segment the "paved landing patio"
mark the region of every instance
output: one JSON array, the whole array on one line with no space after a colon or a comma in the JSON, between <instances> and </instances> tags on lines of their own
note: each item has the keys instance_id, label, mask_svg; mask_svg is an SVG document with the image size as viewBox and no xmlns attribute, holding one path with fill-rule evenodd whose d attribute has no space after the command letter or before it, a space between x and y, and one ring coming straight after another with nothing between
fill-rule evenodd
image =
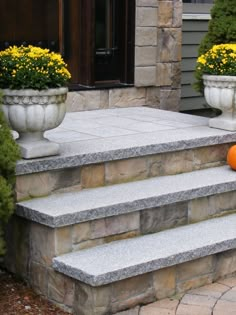
<instances>
[{"instance_id":1,"label":"paved landing patio","mask_svg":"<svg viewBox=\"0 0 236 315\"><path fill-rule=\"evenodd\" d=\"M46 132L45 136L51 140L61 144L61 152L59 156L27 161L20 161L17 166L17 174L38 171L43 171L60 167L71 167L93 163L98 163L104 160L117 160L123 158L137 157L164 152L193 148L197 146L206 146L219 143L219 138L221 143L227 142L236 141L236 134L232 132L209 128L208 125L208 118L200 117L179 113L143 107L135 107L131 108L126 108L99 110L79 112L67 113L63 123L56 129Z\"/></svg>"},{"instance_id":2,"label":"paved landing patio","mask_svg":"<svg viewBox=\"0 0 236 315\"><path fill-rule=\"evenodd\" d=\"M166 131L183 129L207 125L208 119L194 116L186 115L178 113L139 107L137 108L111 109L81 112L68 113L61 126L54 130L47 132L47 136L51 139L59 143L70 143L80 141L109 139L113 138L122 140L123 139L132 139L152 133L158 134L161 136L167 133Z\"/></svg>"}]
</instances>

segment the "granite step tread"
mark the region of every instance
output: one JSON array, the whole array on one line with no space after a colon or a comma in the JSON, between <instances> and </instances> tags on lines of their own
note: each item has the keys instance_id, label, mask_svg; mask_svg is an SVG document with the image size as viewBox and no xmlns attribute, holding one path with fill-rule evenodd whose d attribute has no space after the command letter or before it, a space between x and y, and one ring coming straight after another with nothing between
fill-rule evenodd
<instances>
[{"instance_id":1,"label":"granite step tread","mask_svg":"<svg viewBox=\"0 0 236 315\"><path fill-rule=\"evenodd\" d=\"M182 201L192 200L193 199L236 190L236 173L231 170L227 165L222 167L211 168L182 174L158 177L140 181L104 187L89 189L77 192L72 192L57 194L42 198L38 198L27 201L17 203L16 214L20 216L39 223L52 227L59 227L73 224L132 212Z\"/></svg>"},{"instance_id":2,"label":"granite step tread","mask_svg":"<svg viewBox=\"0 0 236 315\"><path fill-rule=\"evenodd\" d=\"M149 235L142 236L132 239L118 241L108 244L60 256L53 259L53 268L58 271L68 276L93 286L99 286L115 282L124 279L157 270L217 253L236 248L236 214L213 219Z\"/></svg>"}]
</instances>

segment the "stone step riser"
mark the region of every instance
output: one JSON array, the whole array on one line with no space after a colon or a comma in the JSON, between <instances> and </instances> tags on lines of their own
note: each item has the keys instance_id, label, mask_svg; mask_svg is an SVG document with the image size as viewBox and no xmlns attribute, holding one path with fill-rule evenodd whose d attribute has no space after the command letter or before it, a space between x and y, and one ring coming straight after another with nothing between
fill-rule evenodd
<instances>
[{"instance_id":1,"label":"stone step riser","mask_svg":"<svg viewBox=\"0 0 236 315\"><path fill-rule=\"evenodd\" d=\"M207 256L206 257L183 263L138 276L119 281L98 287L93 287L54 271L52 268L41 265L32 261L30 265L28 276L31 286L43 295L48 299L64 308L72 311L76 315L96 315L117 314L121 315L123 310L131 309L138 305L148 304L157 300L176 295L180 295L190 289L194 289L213 282L221 278L235 274L236 270L236 250L230 250L221 253Z\"/></svg>"},{"instance_id":2,"label":"stone step riser","mask_svg":"<svg viewBox=\"0 0 236 315\"><path fill-rule=\"evenodd\" d=\"M61 169L42 172L18 175L16 181L16 192L18 201L24 200L36 197L45 196L49 195L54 192L71 191L78 191L82 189L98 187L134 181L160 176L171 175L212 167L220 166L225 164L227 152L232 143L220 144L206 147L202 147L180 151L162 153L153 155L149 155L142 157L125 159L114 161L109 161L97 164L86 165L78 167Z\"/></svg>"},{"instance_id":3,"label":"stone step riser","mask_svg":"<svg viewBox=\"0 0 236 315\"><path fill-rule=\"evenodd\" d=\"M124 309L131 308L138 304L148 303L152 300L159 299L183 292L194 287L203 285L224 276L231 275L236 272L236 235L235 231L236 221L236 214L206 221L130 240L122 241L88 250L60 256L53 259L53 269L81 282L75 282L75 314L80 314L81 310L86 315L91 314L102 315L115 313Z\"/></svg>"},{"instance_id":4,"label":"stone step riser","mask_svg":"<svg viewBox=\"0 0 236 315\"><path fill-rule=\"evenodd\" d=\"M75 282L75 288L74 299L77 303L74 304L73 309L75 315L80 315L83 310L83 315L95 315L116 314L124 310L132 308L138 305L146 304L161 299L186 292L187 290L196 288L213 282L220 278L234 274L236 269L233 263L236 257L236 251L226 251L226 252L209 256L189 262L162 269L158 271L116 282L112 284L100 287L94 288L79 282ZM81 299L81 295L87 298ZM85 293L89 294L88 299Z\"/></svg>"},{"instance_id":5,"label":"stone step riser","mask_svg":"<svg viewBox=\"0 0 236 315\"><path fill-rule=\"evenodd\" d=\"M52 241L46 228L44 234L40 235L40 225L30 226L25 219L17 218L14 225L19 227L13 231L9 231L9 241L12 242L15 257L11 256L6 262L9 269L25 278L35 290L53 302L60 305L62 308L73 311L73 314L95 315L115 314L123 310L135 307L137 305L150 303L154 301L182 293L190 289L199 287L213 282L220 278L235 274L236 270L236 250L229 250L197 259L150 272L137 276L114 282L110 284L94 287L71 278L53 270L51 265L52 257L51 247ZM64 240L64 245L66 233L62 228L60 241L55 246L59 250L58 246ZM34 246L40 242L44 244L43 252Z\"/></svg>"}]
</instances>

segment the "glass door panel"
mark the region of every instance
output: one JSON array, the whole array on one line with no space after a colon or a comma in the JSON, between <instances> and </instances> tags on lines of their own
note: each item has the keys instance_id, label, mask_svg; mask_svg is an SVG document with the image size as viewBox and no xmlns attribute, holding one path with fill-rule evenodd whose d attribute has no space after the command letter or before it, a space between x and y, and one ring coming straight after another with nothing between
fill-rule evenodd
<instances>
[{"instance_id":1,"label":"glass door panel","mask_svg":"<svg viewBox=\"0 0 236 315\"><path fill-rule=\"evenodd\" d=\"M95 3L95 81L104 81L119 80L119 66L120 58L119 53L120 51L118 33L120 26L121 20L119 14L119 0L96 0Z\"/></svg>"}]
</instances>

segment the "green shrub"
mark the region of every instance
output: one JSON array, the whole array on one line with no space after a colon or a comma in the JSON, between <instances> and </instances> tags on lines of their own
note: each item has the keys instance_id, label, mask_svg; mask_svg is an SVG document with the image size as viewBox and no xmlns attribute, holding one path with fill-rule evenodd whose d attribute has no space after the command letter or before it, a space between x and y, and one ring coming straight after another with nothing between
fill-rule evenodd
<instances>
[{"instance_id":1,"label":"green shrub","mask_svg":"<svg viewBox=\"0 0 236 315\"><path fill-rule=\"evenodd\" d=\"M200 56L205 53L215 45L227 43L236 43L236 9L235 0L215 0L211 12L211 19L209 22L208 31L203 39L200 44L198 54ZM196 71L195 74L196 80L197 80L194 86L197 91L203 92L203 84L202 77L200 73Z\"/></svg>"},{"instance_id":2,"label":"green shrub","mask_svg":"<svg viewBox=\"0 0 236 315\"><path fill-rule=\"evenodd\" d=\"M14 194L15 172L15 168L16 162L20 155L18 147L12 137L11 132L4 118L3 112L0 107L0 255L4 254L5 247L4 238L4 228L14 210ZM1 103L1 94L0 96L0 105Z\"/></svg>"},{"instance_id":3,"label":"green shrub","mask_svg":"<svg viewBox=\"0 0 236 315\"><path fill-rule=\"evenodd\" d=\"M14 203L12 190L12 186L9 184L7 182L1 175L0 177L0 255L3 255L5 252L4 230L4 226L7 224L8 220L12 214L14 209Z\"/></svg>"}]
</instances>

